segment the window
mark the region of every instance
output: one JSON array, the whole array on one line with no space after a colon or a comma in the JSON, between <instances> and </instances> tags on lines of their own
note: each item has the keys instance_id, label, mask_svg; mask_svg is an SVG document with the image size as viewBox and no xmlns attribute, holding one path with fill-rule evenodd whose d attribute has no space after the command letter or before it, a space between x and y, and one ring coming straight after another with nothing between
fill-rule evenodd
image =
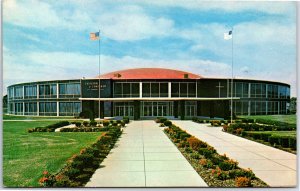
<instances>
[{"instance_id":1,"label":"window","mask_svg":"<svg viewBox=\"0 0 300 191\"><path fill-rule=\"evenodd\" d=\"M176 82L171 84L171 96L174 97L196 97L196 83L194 82Z\"/></svg>"},{"instance_id":2,"label":"window","mask_svg":"<svg viewBox=\"0 0 300 191\"><path fill-rule=\"evenodd\" d=\"M25 90L24 94L25 98L33 98L37 97L37 86L35 85L31 85L27 86L24 86L24 92Z\"/></svg>"},{"instance_id":3,"label":"window","mask_svg":"<svg viewBox=\"0 0 300 191\"><path fill-rule=\"evenodd\" d=\"M261 98L266 97L266 86L265 84L257 83L252 83L251 86L251 97L257 98Z\"/></svg>"},{"instance_id":4,"label":"window","mask_svg":"<svg viewBox=\"0 0 300 191\"><path fill-rule=\"evenodd\" d=\"M10 87L9 89L8 87L8 99L10 99L14 98L14 87Z\"/></svg>"},{"instance_id":5,"label":"window","mask_svg":"<svg viewBox=\"0 0 300 191\"><path fill-rule=\"evenodd\" d=\"M278 94L279 96L278 91L278 85L268 84L267 86L268 90L267 88L268 96L268 98L278 98Z\"/></svg>"},{"instance_id":6,"label":"window","mask_svg":"<svg viewBox=\"0 0 300 191\"><path fill-rule=\"evenodd\" d=\"M142 84L142 89L143 91L142 96L145 97L168 97L168 83L164 82L146 82Z\"/></svg>"},{"instance_id":7,"label":"window","mask_svg":"<svg viewBox=\"0 0 300 191\"><path fill-rule=\"evenodd\" d=\"M40 102L39 105L39 115L44 116L56 116L57 114L57 103L55 102Z\"/></svg>"},{"instance_id":8,"label":"window","mask_svg":"<svg viewBox=\"0 0 300 191\"><path fill-rule=\"evenodd\" d=\"M14 98L18 98L16 99L20 98L23 98L23 86L16 86L14 90Z\"/></svg>"},{"instance_id":9,"label":"window","mask_svg":"<svg viewBox=\"0 0 300 191\"><path fill-rule=\"evenodd\" d=\"M80 95L80 83L66 83L64 84L59 84L59 96L62 97L79 97Z\"/></svg>"},{"instance_id":10,"label":"window","mask_svg":"<svg viewBox=\"0 0 300 191\"><path fill-rule=\"evenodd\" d=\"M114 83L114 97L139 97L139 83L122 82L118 82Z\"/></svg>"},{"instance_id":11,"label":"window","mask_svg":"<svg viewBox=\"0 0 300 191\"><path fill-rule=\"evenodd\" d=\"M57 94L57 92L56 88L57 88L56 84L42 84L40 85L39 86L39 98L55 98Z\"/></svg>"},{"instance_id":12,"label":"window","mask_svg":"<svg viewBox=\"0 0 300 191\"><path fill-rule=\"evenodd\" d=\"M267 104L268 109L268 113L266 114L278 114L278 103L280 102L276 101L268 101Z\"/></svg>"},{"instance_id":13,"label":"window","mask_svg":"<svg viewBox=\"0 0 300 191\"><path fill-rule=\"evenodd\" d=\"M25 105L25 113L23 114L28 115L37 115L37 103L35 102L31 102L23 104Z\"/></svg>"},{"instance_id":14,"label":"window","mask_svg":"<svg viewBox=\"0 0 300 191\"><path fill-rule=\"evenodd\" d=\"M15 110L14 114L19 115L23 115L23 103L15 103Z\"/></svg>"},{"instance_id":15,"label":"window","mask_svg":"<svg viewBox=\"0 0 300 191\"><path fill-rule=\"evenodd\" d=\"M81 109L81 103L79 102L59 102L59 115L62 116L73 116L79 113L80 113Z\"/></svg>"}]
</instances>

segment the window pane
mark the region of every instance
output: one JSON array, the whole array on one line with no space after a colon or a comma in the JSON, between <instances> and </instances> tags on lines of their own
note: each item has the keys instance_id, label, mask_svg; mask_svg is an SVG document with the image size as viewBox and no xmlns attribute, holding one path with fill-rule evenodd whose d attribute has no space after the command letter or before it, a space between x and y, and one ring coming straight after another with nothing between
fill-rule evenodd
<instances>
[{"instance_id":1,"label":"window pane","mask_svg":"<svg viewBox=\"0 0 300 191\"><path fill-rule=\"evenodd\" d=\"M187 83L180 83L180 97L187 97Z\"/></svg>"},{"instance_id":2,"label":"window pane","mask_svg":"<svg viewBox=\"0 0 300 191\"><path fill-rule=\"evenodd\" d=\"M196 97L196 83L188 83L188 97Z\"/></svg>"},{"instance_id":3,"label":"window pane","mask_svg":"<svg viewBox=\"0 0 300 191\"><path fill-rule=\"evenodd\" d=\"M151 97L159 97L159 83L151 83Z\"/></svg>"},{"instance_id":4,"label":"window pane","mask_svg":"<svg viewBox=\"0 0 300 191\"><path fill-rule=\"evenodd\" d=\"M143 97L150 97L150 83L143 83L142 86L142 91Z\"/></svg>"},{"instance_id":5,"label":"window pane","mask_svg":"<svg viewBox=\"0 0 300 191\"><path fill-rule=\"evenodd\" d=\"M123 83L123 97L130 97L130 83Z\"/></svg>"},{"instance_id":6,"label":"window pane","mask_svg":"<svg viewBox=\"0 0 300 191\"><path fill-rule=\"evenodd\" d=\"M139 97L139 83L131 83L131 92L132 90L131 95L132 93L131 97Z\"/></svg>"},{"instance_id":7,"label":"window pane","mask_svg":"<svg viewBox=\"0 0 300 191\"><path fill-rule=\"evenodd\" d=\"M171 83L171 97L179 97L179 83Z\"/></svg>"},{"instance_id":8,"label":"window pane","mask_svg":"<svg viewBox=\"0 0 300 191\"><path fill-rule=\"evenodd\" d=\"M160 97L168 97L168 83L160 83Z\"/></svg>"}]
</instances>

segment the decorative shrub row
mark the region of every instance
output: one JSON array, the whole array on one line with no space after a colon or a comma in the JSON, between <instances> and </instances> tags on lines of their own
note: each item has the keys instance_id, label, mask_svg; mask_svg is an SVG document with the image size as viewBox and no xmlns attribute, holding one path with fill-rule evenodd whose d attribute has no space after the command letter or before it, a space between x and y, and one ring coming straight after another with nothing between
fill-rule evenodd
<instances>
[{"instance_id":1,"label":"decorative shrub row","mask_svg":"<svg viewBox=\"0 0 300 191\"><path fill-rule=\"evenodd\" d=\"M195 117L194 116L192 120L197 123L209 123L213 126L221 126L223 124L228 124L228 121L226 120L208 120L210 119L205 120L200 118Z\"/></svg>"},{"instance_id":2,"label":"decorative shrub row","mask_svg":"<svg viewBox=\"0 0 300 191\"><path fill-rule=\"evenodd\" d=\"M108 127L100 127L102 128L98 127L83 127L81 128L64 128L60 129L60 132L101 132L106 131L110 128Z\"/></svg>"},{"instance_id":3,"label":"decorative shrub row","mask_svg":"<svg viewBox=\"0 0 300 191\"><path fill-rule=\"evenodd\" d=\"M222 185L228 184L227 180L232 179L235 181L235 186L242 187L248 187L252 186L252 182L260 182L259 185L264 187L267 185L256 177L254 173L249 169L243 169L238 167L238 162L228 158L225 154L220 156L213 147L193 136L192 136L175 125L171 125L163 131L170 137L170 138L180 149L180 151L189 156L187 158L196 170L199 169L193 165L195 160L198 161L196 164L200 165L204 168L210 171L211 174L209 175L205 172L205 176L211 176L208 178L204 178L204 180L208 180L215 179L219 181L223 181ZM212 186L217 186L210 182L209 184ZM200 175L204 175L199 171L197 171ZM227 186L234 186L233 184Z\"/></svg>"},{"instance_id":4,"label":"decorative shrub row","mask_svg":"<svg viewBox=\"0 0 300 191\"><path fill-rule=\"evenodd\" d=\"M278 126L266 124L250 123L233 123L226 127L225 124L223 127L225 126L227 132L234 133L235 133L236 130L240 128L244 130L245 131L290 131L295 129L291 129L288 127L282 126ZM224 128L222 129L226 130Z\"/></svg>"},{"instance_id":5,"label":"decorative shrub row","mask_svg":"<svg viewBox=\"0 0 300 191\"><path fill-rule=\"evenodd\" d=\"M76 125L76 127L99 127L101 123L102 124L106 127L111 126L120 126L124 127L126 123L124 122L126 121L127 123L130 121L125 120L125 121L123 120L105 120L100 122L92 121L86 121L80 122L78 121L74 122L71 123Z\"/></svg>"},{"instance_id":6,"label":"decorative shrub row","mask_svg":"<svg viewBox=\"0 0 300 191\"><path fill-rule=\"evenodd\" d=\"M292 124L285 122L272 120L264 119L254 119L244 118L243 117L242 122L247 123L254 123L254 122L256 123L268 125L277 127L278 130L296 130L296 124Z\"/></svg>"},{"instance_id":7,"label":"decorative shrub row","mask_svg":"<svg viewBox=\"0 0 300 191\"><path fill-rule=\"evenodd\" d=\"M262 140L266 142L268 142L273 146L280 146L284 148L290 148L294 150L296 150L296 145L297 145L296 141L296 137L292 136L280 135L272 135L272 133L265 132L262 130L270 131L269 127L271 127L272 126L267 126L255 124L245 124L239 123L237 124L231 124L230 126L224 125L223 127L223 131L231 133L239 136L246 137L250 137L256 140ZM263 127L268 127L268 129L267 130Z\"/></svg>"},{"instance_id":8,"label":"decorative shrub row","mask_svg":"<svg viewBox=\"0 0 300 191\"><path fill-rule=\"evenodd\" d=\"M66 126L70 124L68 121L60 121L62 122L58 122L44 127L37 127L26 130L29 132L27 133L38 132L54 132L55 130L56 129L61 127Z\"/></svg>"},{"instance_id":9,"label":"decorative shrub row","mask_svg":"<svg viewBox=\"0 0 300 191\"><path fill-rule=\"evenodd\" d=\"M297 145L296 141L296 137L281 135L273 135L270 133L251 132L250 132L244 132L243 135L244 136L250 137L254 139L262 140L269 143L274 146L278 146L279 145L284 148L290 148L294 150L296 150Z\"/></svg>"},{"instance_id":10,"label":"decorative shrub row","mask_svg":"<svg viewBox=\"0 0 300 191\"><path fill-rule=\"evenodd\" d=\"M44 170L43 177L39 181L40 185L44 187L80 187L85 185L93 174L97 168L99 168L100 164L106 157L110 151L113 147L116 141L121 134L121 131L119 127L113 127L109 128L107 133L105 133L97 139L96 143L92 144L92 145L81 150L79 154L74 155L68 160L66 165L56 174L51 174Z\"/></svg>"}]
</instances>

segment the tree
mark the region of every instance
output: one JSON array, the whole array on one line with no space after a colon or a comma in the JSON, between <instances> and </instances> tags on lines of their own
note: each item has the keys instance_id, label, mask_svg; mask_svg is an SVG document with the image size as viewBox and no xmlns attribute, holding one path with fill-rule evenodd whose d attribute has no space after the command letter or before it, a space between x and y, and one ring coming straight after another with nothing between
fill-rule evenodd
<instances>
[{"instance_id":1,"label":"tree","mask_svg":"<svg viewBox=\"0 0 300 191\"><path fill-rule=\"evenodd\" d=\"M3 108L7 108L7 95L6 95L4 96L3 97L3 101L2 99L3 103Z\"/></svg>"},{"instance_id":2,"label":"tree","mask_svg":"<svg viewBox=\"0 0 300 191\"><path fill-rule=\"evenodd\" d=\"M292 114L296 114L297 104L297 98L296 97L292 97L290 100L290 113Z\"/></svg>"}]
</instances>

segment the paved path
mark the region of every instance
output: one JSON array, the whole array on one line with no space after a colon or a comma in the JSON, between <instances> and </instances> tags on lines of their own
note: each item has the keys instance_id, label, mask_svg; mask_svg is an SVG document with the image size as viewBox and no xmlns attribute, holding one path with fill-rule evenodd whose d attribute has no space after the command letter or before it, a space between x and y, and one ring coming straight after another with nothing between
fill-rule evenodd
<instances>
[{"instance_id":1,"label":"paved path","mask_svg":"<svg viewBox=\"0 0 300 191\"><path fill-rule=\"evenodd\" d=\"M111 150L111 154L105 159L98 170L94 174L90 180L86 185L86 187L206 187L207 185L192 167L176 147L169 139L158 125L152 121L132 121L125 129L115 148Z\"/></svg>"},{"instance_id":2,"label":"paved path","mask_svg":"<svg viewBox=\"0 0 300 191\"><path fill-rule=\"evenodd\" d=\"M252 169L256 176L263 180L269 185L273 187L292 187L296 186L297 181L296 166L297 162L296 155L287 152L268 146L223 132L221 127L208 127L211 125L205 124L201 124L195 123L191 121L179 121L173 120L172 122L188 132L189 133L206 142L215 148L220 155L226 153L226 155L238 161L240 167Z\"/></svg>"}]
</instances>

